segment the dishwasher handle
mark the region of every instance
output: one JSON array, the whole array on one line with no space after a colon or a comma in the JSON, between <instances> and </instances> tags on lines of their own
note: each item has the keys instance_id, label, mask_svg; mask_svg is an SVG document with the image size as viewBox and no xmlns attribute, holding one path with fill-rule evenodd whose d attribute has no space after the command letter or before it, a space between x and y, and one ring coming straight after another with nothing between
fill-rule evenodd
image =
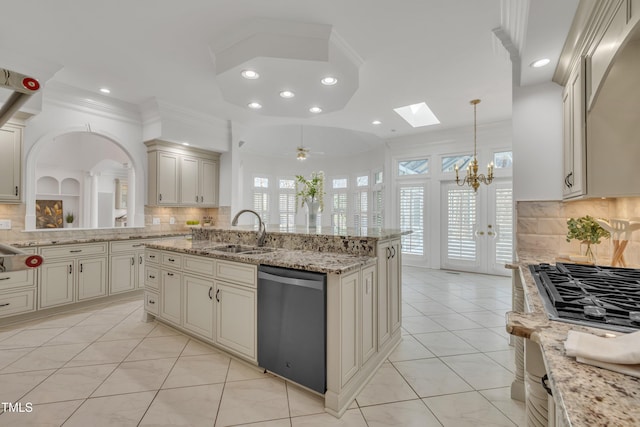
<instances>
[{"instance_id":1,"label":"dishwasher handle","mask_svg":"<svg viewBox=\"0 0 640 427\"><path fill-rule=\"evenodd\" d=\"M323 290L324 281L311 280L307 280L298 278L294 278L271 274L259 270L258 275L258 279L262 279L295 286L305 287L318 290Z\"/></svg>"}]
</instances>

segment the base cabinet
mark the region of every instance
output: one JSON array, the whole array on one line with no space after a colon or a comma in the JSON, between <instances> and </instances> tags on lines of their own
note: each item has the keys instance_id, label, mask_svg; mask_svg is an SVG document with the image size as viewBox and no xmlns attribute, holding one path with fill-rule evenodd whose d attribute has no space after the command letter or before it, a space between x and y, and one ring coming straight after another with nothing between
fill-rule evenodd
<instances>
[{"instance_id":1,"label":"base cabinet","mask_svg":"<svg viewBox=\"0 0 640 427\"><path fill-rule=\"evenodd\" d=\"M361 364L363 365L377 352L377 324L376 275L376 266L372 265L362 269L361 280L361 287L360 291L361 297L361 313L360 317L361 321Z\"/></svg>"},{"instance_id":2,"label":"base cabinet","mask_svg":"<svg viewBox=\"0 0 640 427\"><path fill-rule=\"evenodd\" d=\"M163 271L161 276L160 301L159 317L176 325L180 326L182 322L182 274L171 271Z\"/></svg>"},{"instance_id":3,"label":"base cabinet","mask_svg":"<svg viewBox=\"0 0 640 427\"><path fill-rule=\"evenodd\" d=\"M251 288L216 280L215 284L216 314L216 333L215 340L218 345L227 348L235 353L239 353L252 360L257 361L256 346L257 334L256 313L257 307L256 290Z\"/></svg>"},{"instance_id":4,"label":"base cabinet","mask_svg":"<svg viewBox=\"0 0 640 427\"><path fill-rule=\"evenodd\" d=\"M378 346L382 347L393 333L401 327L401 247L399 238L380 242L377 247L378 261L377 294L378 306Z\"/></svg>"},{"instance_id":5,"label":"base cabinet","mask_svg":"<svg viewBox=\"0 0 640 427\"><path fill-rule=\"evenodd\" d=\"M184 328L211 341L214 337L213 329L214 325L214 302L213 298L214 288L214 280L201 278L192 275L184 274L183 279L183 310Z\"/></svg>"},{"instance_id":6,"label":"base cabinet","mask_svg":"<svg viewBox=\"0 0 640 427\"><path fill-rule=\"evenodd\" d=\"M78 274L77 278L78 282L78 301L107 295L107 260L104 256L99 258L93 258L78 260L77 265Z\"/></svg>"},{"instance_id":7,"label":"base cabinet","mask_svg":"<svg viewBox=\"0 0 640 427\"><path fill-rule=\"evenodd\" d=\"M70 303L74 302L74 290L73 261L61 261L57 262L45 263L41 266L39 273L40 295L39 307L44 308L51 307Z\"/></svg>"},{"instance_id":8,"label":"base cabinet","mask_svg":"<svg viewBox=\"0 0 640 427\"><path fill-rule=\"evenodd\" d=\"M35 271L32 269L0 273L0 318L28 312L35 311L36 307L35 298ZM31 249L27 249L26 252L31 253L36 253Z\"/></svg>"}]
</instances>

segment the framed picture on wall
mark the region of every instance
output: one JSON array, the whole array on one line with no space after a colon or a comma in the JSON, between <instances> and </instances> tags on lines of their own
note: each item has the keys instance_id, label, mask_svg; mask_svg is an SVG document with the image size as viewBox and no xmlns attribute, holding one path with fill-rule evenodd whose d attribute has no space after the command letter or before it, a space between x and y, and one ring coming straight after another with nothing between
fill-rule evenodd
<instances>
[{"instance_id":1,"label":"framed picture on wall","mask_svg":"<svg viewBox=\"0 0 640 427\"><path fill-rule=\"evenodd\" d=\"M36 209L36 229L63 228L63 204L62 200L36 200L35 211Z\"/></svg>"}]
</instances>

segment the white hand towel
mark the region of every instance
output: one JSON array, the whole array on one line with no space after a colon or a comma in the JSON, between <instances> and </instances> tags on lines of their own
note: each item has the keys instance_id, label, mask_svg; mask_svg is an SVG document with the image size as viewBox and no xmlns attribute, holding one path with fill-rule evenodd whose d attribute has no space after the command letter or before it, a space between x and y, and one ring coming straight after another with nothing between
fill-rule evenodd
<instances>
[{"instance_id":1,"label":"white hand towel","mask_svg":"<svg viewBox=\"0 0 640 427\"><path fill-rule=\"evenodd\" d=\"M640 377L640 331L622 335L612 338L599 337L591 334L570 330L565 343L565 349L567 356L575 357L578 362L595 366L636 377Z\"/></svg>"},{"instance_id":2,"label":"white hand towel","mask_svg":"<svg viewBox=\"0 0 640 427\"><path fill-rule=\"evenodd\" d=\"M627 334L623 334L613 338L600 337L587 333L570 330L565 344L566 355L573 357L580 357L609 363L620 364L640 364L640 331Z\"/></svg>"}]
</instances>

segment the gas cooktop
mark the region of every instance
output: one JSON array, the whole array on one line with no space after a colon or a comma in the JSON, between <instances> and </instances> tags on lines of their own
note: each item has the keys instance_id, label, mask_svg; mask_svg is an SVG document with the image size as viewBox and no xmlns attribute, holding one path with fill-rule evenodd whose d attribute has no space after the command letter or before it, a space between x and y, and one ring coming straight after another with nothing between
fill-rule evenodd
<instances>
[{"instance_id":1,"label":"gas cooktop","mask_svg":"<svg viewBox=\"0 0 640 427\"><path fill-rule=\"evenodd\" d=\"M562 263L556 265L546 264L532 265L530 268L550 319L589 326L625 332L632 332L640 329L640 269L635 269Z\"/></svg>"}]
</instances>

